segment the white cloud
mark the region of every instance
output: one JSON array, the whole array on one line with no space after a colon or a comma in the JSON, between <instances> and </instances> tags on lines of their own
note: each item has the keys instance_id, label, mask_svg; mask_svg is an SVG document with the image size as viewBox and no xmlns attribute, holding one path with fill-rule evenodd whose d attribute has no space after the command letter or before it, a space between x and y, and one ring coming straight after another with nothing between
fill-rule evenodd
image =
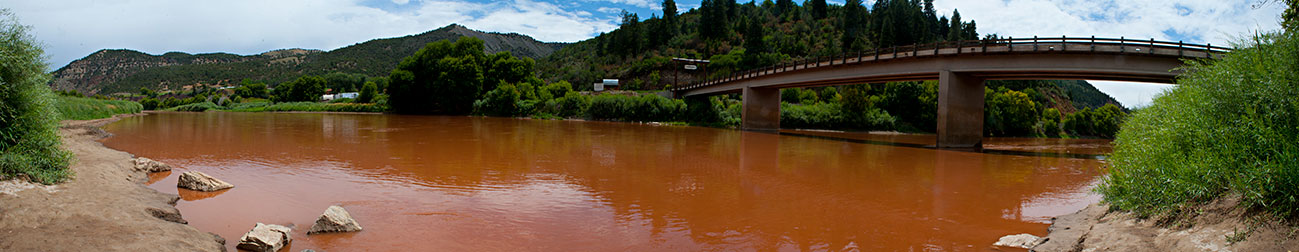
<instances>
[{"instance_id":1,"label":"white cloud","mask_svg":"<svg viewBox=\"0 0 1299 252\"><path fill-rule=\"evenodd\" d=\"M661 1L655 0L582 0L588 2L606 2L610 3L617 4L629 5L648 9L655 10L662 10Z\"/></svg>"},{"instance_id":2,"label":"white cloud","mask_svg":"<svg viewBox=\"0 0 1299 252\"><path fill-rule=\"evenodd\" d=\"M504 2L476 3L465 0L412 1L401 10L391 11L365 6L354 0L298 0L264 1L258 0L188 1L151 0L119 1L76 0L72 1L30 1L6 2L4 8L11 8L25 24L33 26L33 33L46 44L46 51L52 68L59 68L76 59L103 48L129 48L155 54L176 51L195 53L212 52L228 52L240 54L254 54L281 48L312 48L329 50L377 38L394 37L420 33L456 22L478 30L527 34L541 41L570 42L583 40L616 27L612 18L601 19L566 10L547 3L519 0Z\"/></svg>"}]
</instances>

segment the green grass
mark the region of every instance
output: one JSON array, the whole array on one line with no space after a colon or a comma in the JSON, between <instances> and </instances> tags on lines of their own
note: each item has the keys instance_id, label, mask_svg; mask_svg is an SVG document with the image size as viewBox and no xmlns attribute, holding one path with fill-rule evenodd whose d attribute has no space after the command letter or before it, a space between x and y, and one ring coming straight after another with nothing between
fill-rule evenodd
<instances>
[{"instance_id":1,"label":"green grass","mask_svg":"<svg viewBox=\"0 0 1299 252\"><path fill-rule=\"evenodd\" d=\"M61 120L86 120L108 118L118 114L123 114L138 113L143 110L143 106L137 102L118 100L105 100L65 96L57 96L55 104L56 110L62 115Z\"/></svg>"},{"instance_id":2,"label":"green grass","mask_svg":"<svg viewBox=\"0 0 1299 252\"><path fill-rule=\"evenodd\" d=\"M1208 62L1189 62L1185 74L1178 77L1178 86L1156 98L1151 106L1133 114L1118 133L1114 152L1110 157L1109 175L1097 189L1111 206L1143 215L1176 216L1182 211L1227 195L1241 195L1241 206L1268 212L1284 218L1299 217L1299 70L1299 37L1294 32L1258 35L1247 42L1248 46L1234 51L1221 60Z\"/></svg>"}]
</instances>

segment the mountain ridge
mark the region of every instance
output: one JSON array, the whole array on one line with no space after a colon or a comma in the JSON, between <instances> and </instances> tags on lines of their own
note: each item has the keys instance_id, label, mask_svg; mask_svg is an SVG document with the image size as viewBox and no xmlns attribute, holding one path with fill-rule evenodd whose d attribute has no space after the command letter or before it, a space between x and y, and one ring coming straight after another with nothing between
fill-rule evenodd
<instances>
[{"instance_id":1,"label":"mountain ridge","mask_svg":"<svg viewBox=\"0 0 1299 252\"><path fill-rule=\"evenodd\" d=\"M477 31L458 24L451 24L440 28L416 34L397 37L373 39L328 51L315 49L290 48L276 49L253 55L241 55L222 52L193 54L185 52L171 52L155 55L129 49L102 49L80 59L75 60L53 72L51 87L62 90L74 90L87 94L134 92L142 87L157 90L179 90L191 85L229 85L245 78L274 84L294 79L305 74L324 74L332 72L354 73L377 77L384 76L405 57L413 54L429 42L466 36L484 40L486 53L507 51L516 56L540 59L567 45L567 43L543 42L521 34Z\"/></svg>"}]
</instances>

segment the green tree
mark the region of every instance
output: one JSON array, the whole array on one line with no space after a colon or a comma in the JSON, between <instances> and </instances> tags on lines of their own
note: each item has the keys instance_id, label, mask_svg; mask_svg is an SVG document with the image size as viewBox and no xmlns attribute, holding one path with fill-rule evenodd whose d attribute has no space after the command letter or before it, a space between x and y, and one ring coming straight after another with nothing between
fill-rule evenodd
<instances>
[{"instance_id":1,"label":"green tree","mask_svg":"<svg viewBox=\"0 0 1299 252\"><path fill-rule=\"evenodd\" d=\"M1283 2L1288 6L1283 14L1281 23L1282 23L1283 28L1288 30L1292 32L1299 31L1299 0L1286 0Z\"/></svg>"},{"instance_id":2,"label":"green tree","mask_svg":"<svg viewBox=\"0 0 1299 252\"><path fill-rule=\"evenodd\" d=\"M522 95L515 85L507 84L503 84L485 94L482 100L476 101L475 105L481 114L496 116L513 116L517 114L518 110L517 104L520 100Z\"/></svg>"},{"instance_id":3,"label":"green tree","mask_svg":"<svg viewBox=\"0 0 1299 252\"><path fill-rule=\"evenodd\" d=\"M378 94L378 88L375 82L370 81L365 83L361 89L358 97L356 101L359 103L372 103Z\"/></svg>"},{"instance_id":4,"label":"green tree","mask_svg":"<svg viewBox=\"0 0 1299 252\"><path fill-rule=\"evenodd\" d=\"M825 0L811 0L810 3L812 11L812 14L815 19L823 19L828 16L827 9L827 4Z\"/></svg>"},{"instance_id":5,"label":"green tree","mask_svg":"<svg viewBox=\"0 0 1299 252\"><path fill-rule=\"evenodd\" d=\"M950 41L959 41L964 40L965 32L963 32L964 26L965 26L961 19L960 15L959 10L954 10L950 23L948 31L947 40Z\"/></svg>"},{"instance_id":6,"label":"green tree","mask_svg":"<svg viewBox=\"0 0 1299 252\"><path fill-rule=\"evenodd\" d=\"M507 54L497 54L489 57L483 53L484 49L483 40L471 37L462 37L453 43L445 40L430 43L413 55L405 58L389 76L389 104L394 111L400 113L429 114L467 114L472 112L474 103L488 86L494 87L501 83L511 83L533 76L533 65L530 60L518 60Z\"/></svg>"},{"instance_id":7,"label":"green tree","mask_svg":"<svg viewBox=\"0 0 1299 252\"><path fill-rule=\"evenodd\" d=\"M154 98L145 98L140 101L140 103L144 110L153 110L157 109L160 104L159 100L158 100Z\"/></svg>"},{"instance_id":8,"label":"green tree","mask_svg":"<svg viewBox=\"0 0 1299 252\"><path fill-rule=\"evenodd\" d=\"M244 79L239 87L235 89L235 94L242 97L253 98L268 98L269 96L266 83L262 82L253 82L247 79Z\"/></svg>"},{"instance_id":9,"label":"green tree","mask_svg":"<svg viewBox=\"0 0 1299 252\"><path fill-rule=\"evenodd\" d=\"M316 76L303 76L293 81L280 84L275 88L272 100L276 102L302 102L319 101L325 92L326 79Z\"/></svg>"},{"instance_id":10,"label":"green tree","mask_svg":"<svg viewBox=\"0 0 1299 252\"><path fill-rule=\"evenodd\" d=\"M664 0L662 3L663 14L662 19L667 32L669 36L675 35L678 25L678 15L677 8L676 4L674 0Z\"/></svg>"},{"instance_id":11,"label":"green tree","mask_svg":"<svg viewBox=\"0 0 1299 252\"><path fill-rule=\"evenodd\" d=\"M157 97L158 94L154 91L146 87L141 87L140 92L141 95L147 98L150 97Z\"/></svg>"},{"instance_id":12,"label":"green tree","mask_svg":"<svg viewBox=\"0 0 1299 252\"><path fill-rule=\"evenodd\" d=\"M22 174L30 177L33 181L49 184L63 181L70 173L67 169L73 154L60 148L62 143L58 132L59 114L54 108L55 99L48 85L50 76L46 74L48 67L43 59L44 52L34 37L28 33L29 27L21 24L13 13L7 9L0 9L0 67L0 99L0 174L11 176Z\"/></svg>"},{"instance_id":13,"label":"green tree","mask_svg":"<svg viewBox=\"0 0 1299 252\"><path fill-rule=\"evenodd\" d=\"M1028 95L1022 92L1011 90L1003 90L1000 92L989 92L985 113L985 131L990 132L996 135L1009 136L1027 136L1031 132L1039 117L1037 110L1036 105Z\"/></svg>"},{"instance_id":14,"label":"green tree","mask_svg":"<svg viewBox=\"0 0 1299 252\"><path fill-rule=\"evenodd\" d=\"M866 11L861 0L848 0L842 9L843 16L840 20L840 28L843 32L841 36L841 49L845 52L853 52L865 50L865 44L861 42L861 38L865 30L866 20Z\"/></svg>"},{"instance_id":15,"label":"green tree","mask_svg":"<svg viewBox=\"0 0 1299 252\"><path fill-rule=\"evenodd\" d=\"M518 58L511 55L511 53L503 51L487 56L488 65L484 69L484 80L497 80L495 81L484 81L482 89L485 92L494 89L500 83L516 83L524 81L525 78L532 77L535 67L535 61L530 58Z\"/></svg>"}]
</instances>

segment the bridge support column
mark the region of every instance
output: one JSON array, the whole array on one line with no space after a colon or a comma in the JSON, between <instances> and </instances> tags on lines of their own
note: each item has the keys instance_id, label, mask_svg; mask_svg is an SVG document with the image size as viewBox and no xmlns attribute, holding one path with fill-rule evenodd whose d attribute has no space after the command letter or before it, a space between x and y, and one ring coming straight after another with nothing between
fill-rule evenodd
<instances>
[{"instance_id":1,"label":"bridge support column","mask_svg":"<svg viewBox=\"0 0 1299 252\"><path fill-rule=\"evenodd\" d=\"M939 90L937 120L937 148L981 148L984 119L985 87L984 80L967 74L956 73L949 71L940 71L939 76Z\"/></svg>"},{"instance_id":2,"label":"bridge support column","mask_svg":"<svg viewBox=\"0 0 1299 252\"><path fill-rule=\"evenodd\" d=\"M777 88L758 88L744 87L742 93L742 118L741 127L745 130L778 130L780 127L780 90Z\"/></svg>"}]
</instances>

